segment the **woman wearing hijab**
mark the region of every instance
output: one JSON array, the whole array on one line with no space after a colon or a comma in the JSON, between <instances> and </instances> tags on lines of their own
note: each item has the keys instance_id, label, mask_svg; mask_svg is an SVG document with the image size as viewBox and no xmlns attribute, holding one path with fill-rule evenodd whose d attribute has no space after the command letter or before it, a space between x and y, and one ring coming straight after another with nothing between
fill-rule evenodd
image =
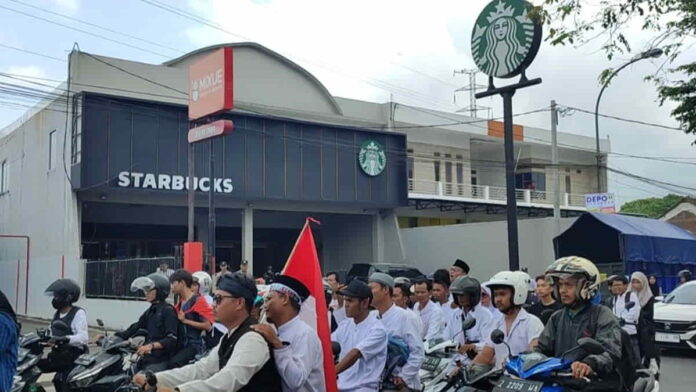
<instances>
[{"instance_id":1,"label":"woman wearing hijab","mask_svg":"<svg viewBox=\"0 0 696 392\"><path fill-rule=\"evenodd\" d=\"M660 296L662 295L662 291L660 286L659 285L657 280L657 276L653 274L648 276L648 280L650 289L654 297Z\"/></svg>"},{"instance_id":2,"label":"woman wearing hijab","mask_svg":"<svg viewBox=\"0 0 696 392\"><path fill-rule=\"evenodd\" d=\"M631 291L635 293L640 303L640 312L637 329L638 331L640 351L643 359L643 365L656 372L659 367L659 352L654 340L655 333L654 316L654 305L655 299L647 278L642 272L634 272L631 276Z\"/></svg>"},{"instance_id":3,"label":"woman wearing hijab","mask_svg":"<svg viewBox=\"0 0 696 392\"><path fill-rule=\"evenodd\" d=\"M0 391L10 391L16 370L18 349L18 327L15 313L4 293L0 290Z\"/></svg>"}]
</instances>

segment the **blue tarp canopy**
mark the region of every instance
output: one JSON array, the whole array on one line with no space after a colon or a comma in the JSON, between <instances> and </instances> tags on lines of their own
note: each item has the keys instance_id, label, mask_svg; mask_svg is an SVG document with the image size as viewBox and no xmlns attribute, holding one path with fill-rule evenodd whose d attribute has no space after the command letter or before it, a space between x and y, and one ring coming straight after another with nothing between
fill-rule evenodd
<instances>
[{"instance_id":1,"label":"blue tarp canopy","mask_svg":"<svg viewBox=\"0 0 696 392\"><path fill-rule=\"evenodd\" d=\"M614 263L622 261L626 263L696 264L696 236L689 232L667 222L651 219L614 214L592 213L586 213L579 217L570 228L554 239L554 246L557 257L574 255L584 257L596 263Z\"/></svg>"}]
</instances>

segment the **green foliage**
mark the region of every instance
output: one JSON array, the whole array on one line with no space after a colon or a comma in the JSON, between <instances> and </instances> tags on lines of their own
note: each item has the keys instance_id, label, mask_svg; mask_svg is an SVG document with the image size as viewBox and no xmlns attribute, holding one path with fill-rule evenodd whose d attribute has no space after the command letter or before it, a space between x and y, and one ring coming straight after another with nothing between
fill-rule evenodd
<instances>
[{"instance_id":1,"label":"green foliage","mask_svg":"<svg viewBox=\"0 0 696 392\"><path fill-rule=\"evenodd\" d=\"M627 213L645 215L650 218L658 218L662 216L681 202L684 198L684 196L670 194L662 198L649 198L636 200L623 204L620 210L621 213Z\"/></svg>"},{"instance_id":2,"label":"green foliage","mask_svg":"<svg viewBox=\"0 0 696 392\"><path fill-rule=\"evenodd\" d=\"M643 31L653 34L648 46L635 51L640 52L654 47L664 50L665 62L670 67L662 67L654 74L646 76L646 80L655 82L661 105L668 101L674 102L676 107L671 114L680 124L685 133L696 135L696 62L678 56L690 47L696 34L696 0L603 0L597 5L584 5L582 0L544 0L543 9L538 11L539 17L548 28L546 41L553 45L581 45L599 41L602 49L610 61L618 55L632 54L634 49L631 44L629 27L639 26ZM603 84L610 81L613 69L606 69L599 76L599 83Z\"/></svg>"}]
</instances>

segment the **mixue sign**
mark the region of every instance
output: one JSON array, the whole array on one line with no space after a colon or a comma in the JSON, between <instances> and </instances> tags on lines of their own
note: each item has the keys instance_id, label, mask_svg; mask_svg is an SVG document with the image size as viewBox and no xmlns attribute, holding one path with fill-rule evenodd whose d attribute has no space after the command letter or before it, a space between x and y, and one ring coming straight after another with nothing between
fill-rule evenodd
<instances>
[{"instance_id":1,"label":"mixue sign","mask_svg":"<svg viewBox=\"0 0 696 392\"><path fill-rule=\"evenodd\" d=\"M189 177L177 175L142 173L124 171L119 173L118 178L117 186L125 188L153 189L160 190L169 190L180 191L189 189ZM216 193L232 193L233 189L232 180L223 178L215 178L212 184ZM197 191L209 192L211 188L211 181L209 177L193 177L193 189Z\"/></svg>"},{"instance_id":2,"label":"mixue sign","mask_svg":"<svg viewBox=\"0 0 696 392\"><path fill-rule=\"evenodd\" d=\"M233 109L233 48L228 47L219 49L193 64L189 68L189 112L188 116L191 121L210 115Z\"/></svg>"}]
</instances>

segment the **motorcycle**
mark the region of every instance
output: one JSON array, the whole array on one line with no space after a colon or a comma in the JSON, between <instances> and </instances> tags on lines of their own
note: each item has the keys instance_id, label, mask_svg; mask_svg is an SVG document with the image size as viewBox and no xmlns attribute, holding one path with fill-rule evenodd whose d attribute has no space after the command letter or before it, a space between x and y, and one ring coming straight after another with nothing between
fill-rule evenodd
<instances>
[{"instance_id":1,"label":"motorcycle","mask_svg":"<svg viewBox=\"0 0 696 392\"><path fill-rule=\"evenodd\" d=\"M456 335L451 339L447 340L441 339L433 339L424 343L425 360L421 366L419 373L423 392L438 391L447 383L447 378L452 368L454 358L459 352L459 342L454 339ZM476 319L470 319L462 321L462 330L458 334L471 329L476 325Z\"/></svg>"},{"instance_id":2,"label":"motorcycle","mask_svg":"<svg viewBox=\"0 0 696 392\"><path fill-rule=\"evenodd\" d=\"M135 367L138 359L136 353L138 346L143 342L136 338L125 340L113 335L109 336L105 328L104 335L97 343L102 348L97 352L92 354L88 353L82 355L76 359L74 367L67 377L67 383L70 390L77 392L83 391L96 392L111 392L129 384L135 372ZM104 327L103 321L98 318L97 322L100 327ZM146 335L148 331L140 330L137 335Z\"/></svg>"},{"instance_id":3,"label":"motorcycle","mask_svg":"<svg viewBox=\"0 0 696 392\"><path fill-rule=\"evenodd\" d=\"M46 329L37 329L35 333L31 333L20 336L16 374L13 380L13 384L10 390L12 392L43 392L45 389L36 383L41 374L41 370L37 366L43 352L45 344L50 338Z\"/></svg>"},{"instance_id":4,"label":"motorcycle","mask_svg":"<svg viewBox=\"0 0 696 392\"><path fill-rule=\"evenodd\" d=\"M573 378L571 368L572 361L564 358L570 353L578 350L582 350L589 355L598 355L604 353L605 349L602 344L591 338L584 337L577 340L578 345L564 353L559 357L547 357L540 353L531 352L508 357L505 367L505 373L495 383L494 392L556 392L580 390L588 386L588 384L602 382L594 375L592 379L587 377L579 379ZM649 372L637 372L639 377L633 385L633 392L659 392L659 384ZM510 354L510 348L504 340L504 333L499 330L494 330L491 334L491 340L496 344L505 344Z\"/></svg>"}]
</instances>

